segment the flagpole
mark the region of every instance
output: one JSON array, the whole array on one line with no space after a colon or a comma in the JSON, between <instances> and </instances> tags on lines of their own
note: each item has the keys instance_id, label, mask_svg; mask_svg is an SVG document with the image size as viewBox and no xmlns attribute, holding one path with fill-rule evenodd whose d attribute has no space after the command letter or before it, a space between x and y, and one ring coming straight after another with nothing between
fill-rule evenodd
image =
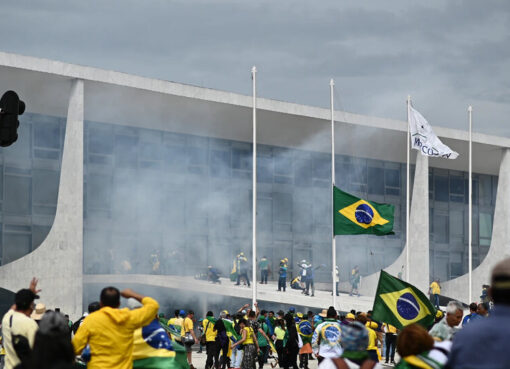
<instances>
[{"instance_id":1,"label":"flagpole","mask_svg":"<svg viewBox=\"0 0 510 369\"><path fill-rule=\"evenodd\" d=\"M410 207L410 125L409 121L411 98L408 94L407 101L407 141L406 152L407 156L406 177L406 256L406 282L410 282L409 254L410 246L409 240L410 241L409 233Z\"/></svg>"},{"instance_id":2,"label":"flagpole","mask_svg":"<svg viewBox=\"0 0 510 369\"><path fill-rule=\"evenodd\" d=\"M468 231L469 235L468 236L468 270L469 268L468 277L468 286L469 290L468 294L469 298L469 303L473 302L472 301L472 106L469 106L468 109L469 133L469 205L468 214L469 212Z\"/></svg>"},{"instance_id":3,"label":"flagpole","mask_svg":"<svg viewBox=\"0 0 510 369\"><path fill-rule=\"evenodd\" d=\"M255 305L257 300L257 276L256 253L256 230L257 200L257 139L256 116L256 73L257 71L255 66L253 66L251 71L252 77L253 101L252 119L253 119L252 125L253 131L253 143L252 174L252 248L252 307L255 311L256 309Z\"/></svg>"},{"instance_id":4,"label":"flagpole","mask_svg":"<svg viewBox=\"0 0 510 369\"><path fill-rule=\"evenodd\" d=\"M334 229L334 200L333 196L335 183L335 151L334 128L334 81L332 78L330 81L330 96L331 118L331 153L332 157L331 161L332 165L331 169L332 183L331 193L332 219L332 298L333 296L332 303L334 308L336 309L336 243Z\"/></svg>"}]
</instances>

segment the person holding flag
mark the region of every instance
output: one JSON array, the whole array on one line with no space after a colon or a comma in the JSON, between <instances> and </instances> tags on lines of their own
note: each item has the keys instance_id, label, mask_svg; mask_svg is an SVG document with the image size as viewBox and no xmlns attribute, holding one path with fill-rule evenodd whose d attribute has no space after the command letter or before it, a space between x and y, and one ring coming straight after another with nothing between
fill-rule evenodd
<instances>
[{"instance_id":1,"label":"person holding flag","mask_svg":"<svg viewBox=\"0 0 510 369\"><path fill-rule=\"evenodd\" d=\"M304 317L302 313L298 313L297 316L296 329L301 338L303 345L300 349L299 354L300 364L300 368L308 369L308 365L309 355L313 353L311 342L312 342L312 337L314 332L313 327L309 320L305 317Z\"/></svg>"},{"instance_id":2,"label":"person holding flag","mask_svg":"<svg viewBox=\"0 0 510 369\"><path fill-rule=\"evenodd\" d=\"M320 364L324 358L329 358L331 359L341 357L343 350L340 344L341 331L342 331L340 324L337 320L337 312L333 306L330 306L327 311L325 320L315 328L312 339L312 345L317 348L316 355Z\"/></svg>"},{"instance_id":3,"label":"person holding flag","mask_svg":"<svg viewBox=\"0 0 510 369\"><path fill-rule=\"evenodd\" d=\"M206 369L210 369L214 367L217 369L219 366L219 349L217 341L217 332L215 328L215 324L217 320L212 316L214 315L212 311L207 311L206 318L202 321L203 331L203 336L205 336L205 341L207 357L206 362Z\"/></svg>"}]
</instances>

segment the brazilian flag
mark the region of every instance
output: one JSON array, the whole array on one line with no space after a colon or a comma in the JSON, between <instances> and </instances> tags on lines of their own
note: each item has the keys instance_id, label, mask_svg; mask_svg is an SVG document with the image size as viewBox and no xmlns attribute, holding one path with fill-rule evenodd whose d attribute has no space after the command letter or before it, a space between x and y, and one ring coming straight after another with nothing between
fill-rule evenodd
<instances>
[{"instance_id":1,"label":"brazilian flag","mask_svg":"<svg viewBox=\"0 0 510 369\"><path fill-rule=\"evenodd\" d=\"M185 348L179 344L171 341L166 332L166 327L162 325L158 319L154 319L150 324L134 331L133 339L134 337L132 358L134 369L189 369Z\"/></svg>"},{"instance_id":2,"label":"brazilian flag","mask_svg":"<svg viewBox=\"0 0 510 369\"><path fill-rule=\"evenodd\" d=\"M418 289L412 285L401 280L381 270L381 272L374 303L373 310L372 319L376 321L381 321L392 325L400 329L410 324L417 323L427 327L434 323L435 309L427 297Z\"/></svg>"},{"instance_id":3,"label":"brazilian flag","mask_svg":"<svg viewBox=\"0 0 510 369\"><path fill-rule=\"evenodd\" d=\"M384 235L393 234L394 214L394 206L389 204L382 204L371 202L361 199L342 191L334 186L333 191L334 227L334 235L346 235L367 234Z\"/></svg>"},{"instance_id":4,"label":"brazilian flag","mask_svg":"<svg viewBox=\"0 0 510 369\"><path fill-rule=\"evenodd\" d=\"M296 326L298 333L301 337L303 342L303 344L310 343L311 343L314 331L313 331L311 323L307 320L301 320L300 322L296 324Z\"/></svg>"}]
</instances>

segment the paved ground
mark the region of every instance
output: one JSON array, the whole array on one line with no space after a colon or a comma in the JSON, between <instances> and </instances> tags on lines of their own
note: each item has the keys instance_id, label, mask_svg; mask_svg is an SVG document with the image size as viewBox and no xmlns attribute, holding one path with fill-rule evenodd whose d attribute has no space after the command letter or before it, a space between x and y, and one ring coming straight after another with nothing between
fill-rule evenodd
<instances>
[{"instance_id":1,"label":"paved ground","mask_svg":"<svg viewBox=\"0 0 510 369\"><path fill-rule=\"evenodd\" d=\"M193 353L192 357L193 365L194 365L196 369L205 369L206 356L205 351L205 347L203 353L197 353L197 352L198 347ZM309 369L317 369L318 365L316 360L314 361L310 361L309 364ZM263 366L266 369L271 369L271 365L267 364ZM383 363L383 367L391 368L394 366L392 365L384 365ZM268 363L274 363L274 361L270 359Z\"/></svg>"}]
</instances>

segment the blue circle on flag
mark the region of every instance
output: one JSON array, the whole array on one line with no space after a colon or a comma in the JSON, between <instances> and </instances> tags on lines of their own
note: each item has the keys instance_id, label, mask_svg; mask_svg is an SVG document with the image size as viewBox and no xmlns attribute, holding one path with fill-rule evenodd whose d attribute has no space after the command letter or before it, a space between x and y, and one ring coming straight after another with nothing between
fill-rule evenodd
<instances>
[{"instance_id":1,"label":"blue circle on flag","mask_svg":"<svg viewBox=\"0 0 510 369\"><path fill-rule=\"evenodd\" d=\"M337 326L332 324L332 325L327 326L323 332L324 338L331 344L336 344L340 339L341 334L340 330Z\"/></svg>"},{"instance_id":2,"label":"blue circle on flag","mask_svg":"<svg viewBox=\"0 0 510 369\"><path fill-rule=\"evenodd\" d=\"M411 320L415 319L418 315L420 311L420 306L413 294L407 292L400 296L396 303L397 311L401 317L407 320Z\"/></svg>"},{"instance_id":3,"label":"blue circle on flag","mask_svg":"<svg viewBox=\"0 0 510 369\"><path fill-rule=\"evenodd\" d=\"M161 326L158 320L154 319L149 325L142 327L142 336L145 342L152 347L156 349L162 349L173 350L172 344L165 330Z\"/></svg>"},{"instance_id":4,"label":"blue circle on flag","mask_svg":"<svg viewBox=\"0 0 510 369\"><path fill-rule=\"evenodd\" d=\"M300 333L303 335L308 336L313 334L313 330L311 325L309 321L302 321L301 323L300 321L299 327Z\"/></svg>"},{"instance_id":5,"label":"blue circle on flag","mask_svg":"<svg viewBox=\"0 0 510 369\"><path fill-rule=\"evenodd\" d=\"M356 208L355 213L355 217L357 221L357 222L365 224L370 224L372 221L374 214L372 209L369 205L365 204L361 204Z\"/></svg>"}]
</instances>

